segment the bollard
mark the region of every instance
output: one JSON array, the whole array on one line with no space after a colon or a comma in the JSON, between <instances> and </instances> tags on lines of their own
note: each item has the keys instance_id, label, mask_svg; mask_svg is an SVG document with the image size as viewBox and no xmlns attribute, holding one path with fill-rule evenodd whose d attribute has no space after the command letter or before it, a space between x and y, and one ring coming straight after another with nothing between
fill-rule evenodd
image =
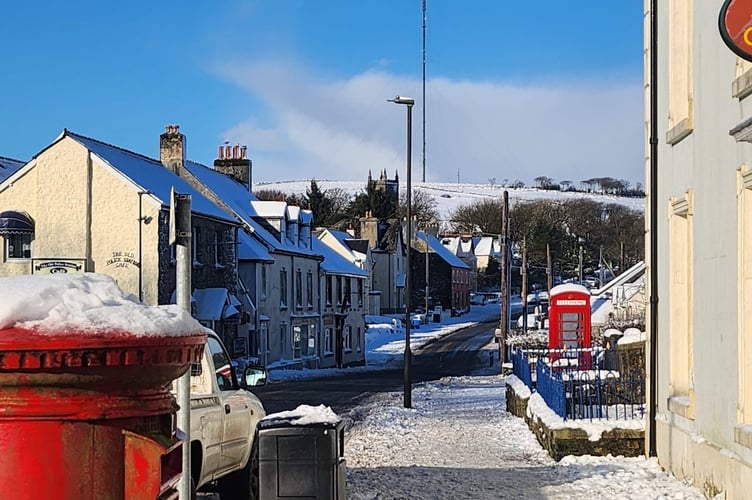
<instances>
[{"instance_id":1,"label":"bollard","mask_svg":"<svg viewBox=\"0 0 752 500\"><path fill-rule=\"evenodd\" d=\"M182 448L185 438L175 427L176 402L170 391L171 382L201 358L206 337L202 334L185 336L137 335L125 332L108 332L102 335L78 334L74 331L46 333L16 328L0 330L0 482L0 498L82 500L112 499L116 500L177 499L174 487L182 472Z\"/></svg>"}]
</instances>

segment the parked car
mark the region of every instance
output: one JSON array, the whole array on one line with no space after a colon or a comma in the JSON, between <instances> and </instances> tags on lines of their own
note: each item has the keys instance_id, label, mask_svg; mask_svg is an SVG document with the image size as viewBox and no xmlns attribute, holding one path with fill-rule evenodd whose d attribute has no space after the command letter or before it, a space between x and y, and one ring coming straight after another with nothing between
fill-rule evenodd
<instances>
[{"instance_id":1,"label":"parked car","mask_svg":"<svg viewBox=\"0 0 752 500\"><path fill-rule=\"evenodd\" d=\"M191 448L191 460L190 475L194 499L196 491L217 491L222 500L256 500L258 485L258 462L257 457L256 424L267 415L258 396L249 391L252 387L266 384L267 372L262 366L246 366L241 377L236 377L235 368L225 347L215 332L205 328L207 339L202 361L191 366L191 395L190 432L188 438Z\"/></svg>"},{"instance_id":2,"label":"parked car","mask_svg":"<svg viewBox=\"0 0 752 500\"><path fill-rule=\"evenodd\" d=\"M470 303L476 305L485 305L487 302L486 296L482 294L471 293L470 296Z\"/></svg>"}]
</instances>

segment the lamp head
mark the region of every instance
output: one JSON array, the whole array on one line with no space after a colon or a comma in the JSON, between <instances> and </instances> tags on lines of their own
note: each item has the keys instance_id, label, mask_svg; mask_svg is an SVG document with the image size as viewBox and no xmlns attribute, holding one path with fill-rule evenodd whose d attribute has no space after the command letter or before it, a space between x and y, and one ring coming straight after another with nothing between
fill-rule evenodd
<instances>
[{"instance_id":1,"label":"lamp head","mask_svg":"<svg viewBox=\"0 0 752 500\"><path fill-rule=\"evenodd\" d=\"M415 102L416 101L412 98L404 96L396 95L393 99L389 99L386 101L391 102L398 104L401 104L409 106L413 106Z\"/></svg>"}]
</instances>

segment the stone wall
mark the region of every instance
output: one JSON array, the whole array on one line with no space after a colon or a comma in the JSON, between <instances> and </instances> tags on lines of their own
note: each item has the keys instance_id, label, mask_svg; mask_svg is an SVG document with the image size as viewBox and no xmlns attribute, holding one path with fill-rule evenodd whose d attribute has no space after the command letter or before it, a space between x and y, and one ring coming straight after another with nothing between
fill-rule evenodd
<instances>
[{"instance_id":1,"label":"stone wall","mask_svg":"<svg viewBox=\"0 0 752 500\"><path fill-rule=\"evenodd\" d=\"M596 441L591 441L586 431L582 428L573 427L552 429L537 415L528 415L527 409L529 397L522 397L517 394L511 385L506 385L506 409L515 416L524 418L529 427L539 442L548 452L551 457L558 461L568 455L582 455L603 456L607 455L633 457L644 455L644 430L625 429L617 428L603 432L600 439ZM569 421L575 426L577 420Z\"/></svg>"}]
</instances>

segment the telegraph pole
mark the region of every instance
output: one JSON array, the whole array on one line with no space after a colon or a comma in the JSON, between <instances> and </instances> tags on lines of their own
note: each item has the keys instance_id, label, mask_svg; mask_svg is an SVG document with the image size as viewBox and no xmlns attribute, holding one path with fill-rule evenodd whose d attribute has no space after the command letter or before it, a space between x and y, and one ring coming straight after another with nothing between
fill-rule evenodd
<instances>
[{"instance_id":1,"label":"telegraph pole","mask_svg":"<svg viewBox=\"0 0 752 500\"><path fill-rule=\"evenodd\" d=\"M549 293L553 287L553 271L551 255L550 248L550 244L547 243L546 247L547 259L547 289ZM550 301L550 294L549 299Z\"/></svg>"},{"instance_id":2,"label":"telegraph pole","mask_svg":"<svg viewBox=\"0 0 752 500\"><path fill-rule=\"evenodd\" d=\"M509 325L509 282L508 278L509 268L508 216L508 191L505 190L503 194L502 212L501 217L502 228L500 238L500 280L501 300L500 323L499 355L500 365L500 372L503 373L503 365L505 361L506 347L506 342Z\"/></svg>"}]
</instances>

